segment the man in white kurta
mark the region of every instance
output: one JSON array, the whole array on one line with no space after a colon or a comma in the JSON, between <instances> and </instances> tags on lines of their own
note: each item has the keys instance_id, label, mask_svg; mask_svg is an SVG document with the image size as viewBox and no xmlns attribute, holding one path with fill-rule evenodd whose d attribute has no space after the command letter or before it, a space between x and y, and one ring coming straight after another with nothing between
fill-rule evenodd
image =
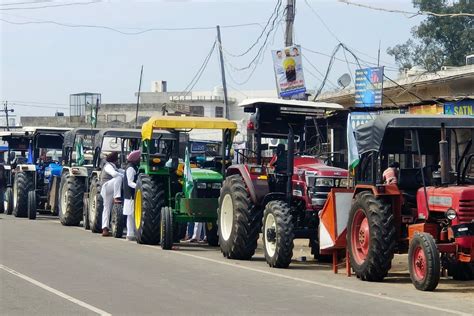
<instances>
[{"instance_id":1,"label":"man in white kurta","mask_svg":"<svg viewBox=\"0 0 474 316\"><path fill-rule=\"evenodd\" d=\"M136 185L137 171L137 167L139 163L141 154L140 150L135 150L130 153L127 158L128 164L125 171L124 192L124 203L123 214L127 216L127 234L126 238L129 240L135 240L134 225L134 197Z\"/></svg>"},{"instance_id":2,"label":"man in white kurta","mask_svg":"<svg viewBox=\"0 0 474 316\"><path fill-rule=\"evenodd\" d=\"M101 182L102 184L100 193L103 200L102 225L102 236L109 236L109 229L108 231L111 210L114 202L117 198L117 202L120 202L123 173L116 166L118 159L118 152L113 152L106 157L106 161L102 170L101 175Z\"/></svg>"}]
</instances>

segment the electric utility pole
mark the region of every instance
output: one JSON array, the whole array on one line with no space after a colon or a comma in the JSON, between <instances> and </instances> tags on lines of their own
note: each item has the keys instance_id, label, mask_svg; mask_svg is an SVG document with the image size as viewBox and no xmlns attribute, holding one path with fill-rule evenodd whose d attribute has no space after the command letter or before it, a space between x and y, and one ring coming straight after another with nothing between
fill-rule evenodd
<instances>
[{"instance_id":1,"label":"electric utility pole","mask_svg":"<svg viewBox=\"0 0 474 316\"><path fill-rule=\"evenodd\" d=\"M6 125L7 131L11 130L9 128L9 114L7 113L12 112L14 112L14 109L8 109L8 101L5 101L4 104L4 110L3 110L5 113L6 121Z\"/></svg>"},{"instance_id":2,"label":"electric utility pole","mask_svg":"<svg viewBox=\"0 0 474 316\"><path fill-rule=\"evenodd\" d=\"M293 44L293 27L295 16L295 8L296 0L287 0L286 13L286 19L285 40L285 47L292 46Z\"/></svg>"},{"instance_id":3,"label":"electric utility pole","mask_svg":"<svg viewBox=\"0 0 474 316\"><path fill-rule=\"evenodd\" d=\"M218 25L216 26L217 30L217 35L219 54L220 60L220 64L222 80L224 98L225 114L225 118L229 119L229 108L228 103L227 88L225 74L224 62L223 58L222 43L221 39L220 26Z\"/></svg>"}]
</instances>

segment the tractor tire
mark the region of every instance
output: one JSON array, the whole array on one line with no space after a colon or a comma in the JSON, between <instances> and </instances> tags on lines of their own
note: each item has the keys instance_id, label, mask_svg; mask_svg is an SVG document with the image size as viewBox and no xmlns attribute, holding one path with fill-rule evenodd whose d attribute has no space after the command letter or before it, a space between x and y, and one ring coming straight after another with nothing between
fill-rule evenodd
<instances>
[{"instance_id":1,"label":"tractor tire","mask_svg":"<svg viewBox=\"0 0 474 316\"><path fill-rule=\"evenodd\" d=\"M248 260L254 255L256 248L261 226L261 212L256 212L251 200L241 175L231 175L225 179L221 189L219 200L218 217L219 243L221 251L224 257L231 259Z\"/></svg>"},{"instance_id":2,"label":"tractor tire","mask_svg":"<svg viewBox=\"0 0 474 316\"><path fill-rule=\"evenodd\" d=\"M14 190L13 194L14 196L13 205L14 203L13 215L16 217L28 217L28 193L34 189L34 182L32 177L29 173L25 172L20 172L15 175L14 182Z\"/></svg>"},{"instance_id":3,"label":"tractor tire","mask_svg":"<svg viewBox=\"0 0 474 316\"><path fill-rule=\"evenodd\" d=\"M78 226L83 218L83 196L85 189L85 182L83 178L71 176L65 173L62 177L61 182L60 190L59 211L59 218L62 225L67 226Z\"/></svg>"},{"instance_id":4,"label":"tractor tire","mask_svg":"<svg viewBox=\"0 0 474 316\"><path fill-rule=\"evenodd\" d=\"M370 191L364 191L357 194L353 202L350 210L347 228L347 244L349 248L349 252L351 265L355 273L361 280L370 281L382 281L387 275L390 269L396 243L394 217L392 213L390 203L385 203L381 200L376 198Z\"/></svg>"},{"instance_id":5,"label":"tractor tire","mask_svg":"<svg viewBox=\"0 0 474 316\"><path fill-rule=\"evenodd\" d=\"M219 240L218 231L218 227L216 222L208 222L210 223L205 223L206 237L207 241L209 246L215 247L219 246Z\"/></svg>"},{"instance_id":6,"label":"tractor tire","mask_svg":"<svg viewBox=\"0 0 474 316\"><path fill-rule=\"evenodd\" d=\"M33 190L31 190L28 194L28 218L31 220L35 220L36 218L37 213L36 196L36 192Z\"/></svg>"},{"instance_id":7,"label":"tractor tire","mask_svg":"<svg viewBox=\"0 0 474 316\"><path fill-rule=\"evenodd\" d=\"M8 187L5 192L4 195L4 204L5 212L7 215L11 215L13 211L13 191L11 187Z\"/></svg>"},{"instance_id":8,"label":"tractor tire","mask_svg":"<svg viewBox=\"0 0 474 316\"><path fill-rule=\"evenodd\" d=\"M91 182L87 208L88 214L87 216L89 221L89 226L92 233L102 233L102 219L103 203L103 199L100 193L101 188L99 179L96 177L94 177Z\"/></svg>"},{"instance_id":9,"label":"tractor tire","mask_svg":"<svg viewBox=\"0 0 474 316\"><path fill-rule=\"evenodd\" d=\"M454 280L463 281L467 281L474 280L474 263L458 262L453 262L448 265L448 275L453 277Z\"/></svg>"},{"instance_id":10,"label":"tractor tire","mask_svg":"<svg viewBox=\"0 0 474 316\"><path fill-rule=\"evenodd\" d=\"M173 216L171 208L167 207L163 207L161 210L161 219L160 228L161 242L160 242L162 250L172 250L174 236L173 231Z\"/></svg>"},{"instance_id":11,"label":"tractor tire","mask_svg":"<svg viewBox=\"0 0 474 316\"><path fill-rule=\"evenodd\" d=\"M83 224L83 228L86 230L90 230L89 213L89 199L87 196L87 194L84 194L83 201L83 221L82 219Z\"/></svg>"},{"instance_id":12,"label":"tractor tire","mask_svg":"<svg viewBox=\"0 0 474 316\"><path fill-rule=\"evenodd\" d=\"M112 236L116 238L122 238L123 236L123 232L125 225L125 223L123 213L123 204L121 203L114 203L111 212L111 219L110 223L111 231Z\"/></svg>"},{"instance_id":13,"label":"tractor tire","mask_svg":"<svg viewBox=\"0 0 474 316\"><path fill-rule=\"evenodd\" d=\"M159 182L155 182L149 175L144 174L140 174L137 183L135 197L135 206L134 213L136 237L138 243L156 245L160 243L160 226L161 210L165 205L165 200L166 198L163 184Z\"/></svg>"},{"instance_id":14,"label":"tractor tire","mask_svg":"<svg viewBox=\"0 0 474 316\"><path fill-rule=\"evenodd\" d=\"M263 245L266 262L268 263L270 267L281 268L286 268L290 265L293 254L294 225L292 219L291 210L287 203L283 201L276 200L268 203L265 208L262 222L263 226Z\"/></svg>"},{"instance_id":15,"label":"tractor tire","mask_svg":"<svg viewBox=\"0 0 474 316\"><path fill-rule=\"evenodd\" d=\"M415 233L409 245L409 252L408 256L410 277L415 288L422 291L433 291L438 285L440 277L440 255L433 237L428 233Z\"/></svg>"}]
</instances>

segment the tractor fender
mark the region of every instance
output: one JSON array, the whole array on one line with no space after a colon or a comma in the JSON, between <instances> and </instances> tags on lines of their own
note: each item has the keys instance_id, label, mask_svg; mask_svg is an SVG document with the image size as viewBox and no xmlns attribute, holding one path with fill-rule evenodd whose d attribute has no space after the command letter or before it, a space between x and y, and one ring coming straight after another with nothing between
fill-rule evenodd
<instances>
[{"instance_id":1,"label":"tractor fender","mask_svg":"<svg viewBox=\"0 0 474 316\"><path fill-rule=\"evenodd\" d=\"M374 196L378 196L397 197L401 196L401 193L397 186L392 184L393 185L376 185L378 186L361 184L362 185L356 185L353 196L354 197L359 193L363 191L371 191Z\"/></svg>"},{"instance_id":2,"label":"tractor fender","mask_svg":"<svg viewBox=\"0 0 474 316\"><path fill-rule=\"evenodd\" d=\"M27 164L20 164L22 165L17 165L15 169L16 172L36 172L36 167L35 165Z\"/></svg>"},{"instance_id":3,"label":"tractor fender","mask_svg":"<svg viewBox=\"0 0 474 316\"><path fill-rule=\"evenodd\" d=\"M271 201L276 200L281 200L285 201L286 199L286 194L285 194L281 192L273 192L265 195L262 202L262 206L264 206Z\"/></svg>"},{"instance_id":4,"label":"tractor fender","mask_svg":"<svg viewBox=\"0 0 474 316\"><path fill-rule=\"evenodd\" d=\"M245 165L231 165L226 171L226 178L227 176L236 175L240 175L243 179L251 200L253 204L257 205L259 201L258 201L254 183L252 181L250 177L250 175Z\"/></svg>"},{"instance_id":5,"label":"tractor fender","mask_svg":"<svg viewBox=\"0 0 474 316\"><path fill-rule=\"evenodd\" d=\"M88 172L86 167L80 166L71 166L73 167L68 166L64 166L62 171L62 175L64 175L66 173L76 177L88 177Z\"/></svg>"}]
</instances>

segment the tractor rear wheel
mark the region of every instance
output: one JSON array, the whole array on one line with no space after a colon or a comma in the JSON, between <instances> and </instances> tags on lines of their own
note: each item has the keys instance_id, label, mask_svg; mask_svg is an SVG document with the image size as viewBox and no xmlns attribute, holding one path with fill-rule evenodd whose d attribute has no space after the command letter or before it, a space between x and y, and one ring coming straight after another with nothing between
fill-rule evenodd
<instances>
[{"instance_id":1,"label":"tractor rear wheel","mask_svg":"<svg viewBox=\"0 0 474 316\"><path fill-rule=\"evenodd\" d=\"M35 190L30 190L32 191L28 192L28 217L31 221L32 220L36 219L37 211L36 198L36 194Z\"/></svg>"},{"instance_id":2,"label":"tractor rear wheel","mask_svg":"<svg viewBox=\"0 0 474 316\"><path fill-rule=\"evenodd\" d=\"M99 179L96 177L94 177L91 182L89 196L88 214L89 224L92 233L102 233L102 221L103 201L102 197L100 193L101 188Z\"/></svg>"},{"instance_id":3,"label":"tractor rear wheel","mask_svg":"<svg viewBox=\"0 0 474 316\"><path fill-rule=\"evenodd\" d=\"M255 210L241 175L231 175L225 179L221 189L219 200L218 217L219 243L221 251L225 257L232 259L248 260L254 255L256 248L261 226L261 213Z\"/></svg>"},{"instance_id":4,"label":"tractor rear wheel","mask_svg":"<svg viewBox=\"0 0 474 316\"><path fill-rule=\"evenodd\" d=\"M15 175L14 183L13 200L14 209L13 207L13 215L16 217L27 217L28 213L28 193L34 189L34 184L32 176L29 172L20 172Z\"/></svg>"},{"instance_id":5,"label":"tractor rear wheel","mask_svg":"<svg viewBox=\"0 0 474 316\"><path fill-rule=\"evenodd\" d=\"M454 280L463 281L467 281L474 280L474 263L458 262L454 262L449 264L448 269L448 275L453 277Z\"/></svg>"},{"instance_id":6,"label":"tractor rear wheel","mask_svg":"<svg viewBox=\"0 0 474 316\"><path fill-rule=\"evenodd\" d=\"M209 246L215 247L219 246L219 240L218 231L218 227L216 222L209 222L205 224L206 238Z\"/></svg>"},{"instance_id":7,"label":"tractor rear wheel","mask_svg":"<svg viewBox=\"0 0 474 316\"><path fill-rule=\"evenodd\" d=\"M349 249L349 253L352 267L355 273L360 279L368 281L382 281L390 269L396 243L394 217L392 213L390 203L385 203L380 199L376 198L370 191L364 191L357 194L352 204L349 216L347 228L347 242Z\"/></svg>"},{"instance_id":8,"label":"tractor rear wheel","mask_svg":"<svg viewBox=\"0 0 474 316\"><path fill-rule=\"evenodd\" d=\"M174 236L173 231L173 216L171 208L167 207L163 207L161 210L161 217L160 230L161 240L160 245L161 243L161 248L165 250L171 250L173 245Z\"/></svg>"},{"instance_id":9,"label":"tractor rear wheel","mask_svg":"<svg viewBox=\"0 0 474 316\"><path fill-rule=\"evenodd\" d=\"M70 174L64 173L61 179L60 191L59 208L59 218L62 225L67 226L78 226L83 218L83 196L85 189L85 183L84 178L72 176L68 176Z\"/></svg>"},{"instance_id":10,"label":"tractor rear wheel","mask_svg":"<svg viewBox=\"0 0 474 316\"><path fill-rule=\"evenodd\" d=\"M141 244L149 244L156 245L160 243L160 226L161 210L165 205L165 192L162 183L156 182L148 175L144 174L140 174L137 183L135 197L135 207L134 211L135 227L137 242Z\"/></svg>"},{"instance_id":11,"label":"tractor rear wheel","mask_svg":"<svg viewBox=\"0 0 474 316\"><path fill-rule=\"evenodd\" d=\"M13 211L13 191L11 187L8 187L5 192L4 195L4 202L5 212L7 215L11 215Z\"/></svg>"},{"instance_id":12,"label":"tractor rear wheel","mask_svg":"<svg viewBox=\"0 0 474 316\"><path fill-rule=\"evenodd\" d=\"M429 233L415 233L409 245L409 252L408 256L409 264L410 277L415 288L422 291L432 291L437 287L440 277L440 256L434 239Z\"/></svg>"},{"instance_id":13,"label":"tractor rear wheel","mask_svg":"<svg viewBox=\"0 0 474 316\"><path fill-rule=\"evenodd\" d=\"M111 212L111 222L110 220L111 232L112 236L116 238L122 238L123 236L123 232L125 225L124 217L123 212L123 204L121 203L114 203Z\"/></svg>"},{"instance_id":14,"label":"tractor rear wheel","mask_svg":"<svg viewBox=\"0 0 474 316\"><path fill-rule=\"evenodd\" d=\"M270 267L281 268L287 268L291 262L293 254L293 241L294 237L292 217L290 208L286 202L277 200L268 203L265 208L263 218L263 245L266 261Z\"/></svg>"}]
</instances>

